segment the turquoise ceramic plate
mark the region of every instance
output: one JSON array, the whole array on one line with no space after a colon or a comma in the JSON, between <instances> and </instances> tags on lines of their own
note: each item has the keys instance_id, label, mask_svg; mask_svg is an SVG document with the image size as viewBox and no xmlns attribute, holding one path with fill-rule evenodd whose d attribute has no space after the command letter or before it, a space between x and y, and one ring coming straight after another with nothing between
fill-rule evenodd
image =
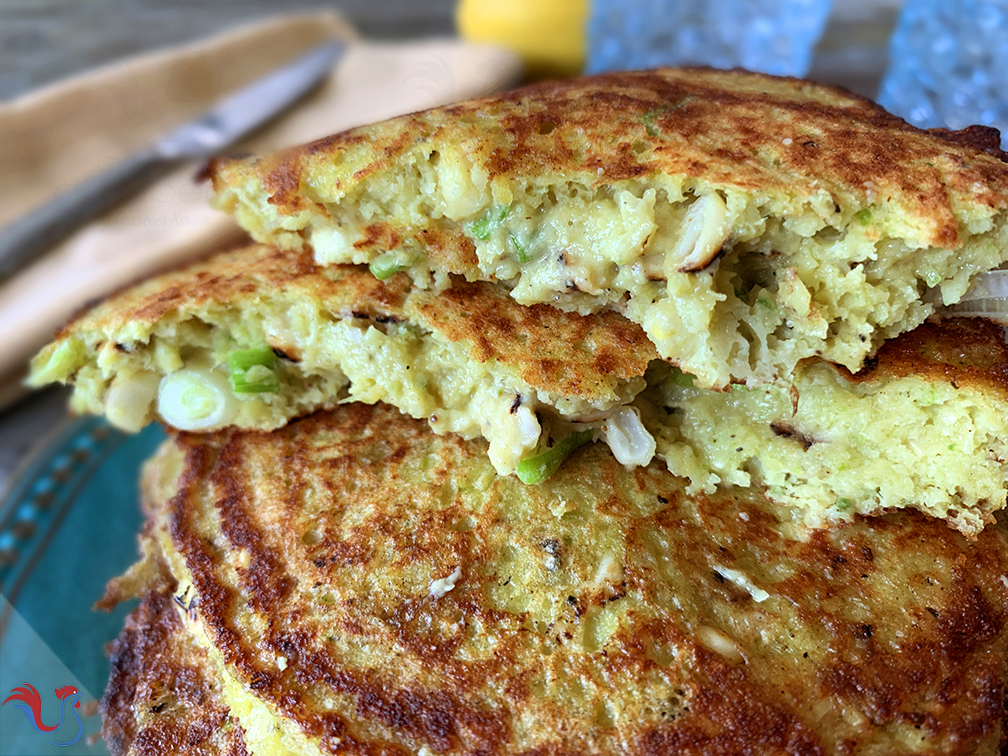
<instances>
[{"instance_id":1,"label":"turquoise ceramic plate","mask_svg":"<svg viewBox=\"0 0 1008 756\"><path fill-rule=\"evenodd\" d=\"M108 664L104 646L117 635L130 606L121 606L111 614L92 610L108 579L123 572L135 560L141 519L138 506L138 469L165 436L160 427L151 427L137 436L125 436L97 418L82 418L68 421L14 480L0 507L0 700L16 695L0 707L0 756L41 756L45 754L108 754L103 742L93 736L100 727L95 705L107 682ZM41 726L56 729L42 733L29 721L31 690L25 696L26 684L37 690ZM75 687L76 697L66 686Z\"/></svg>"}]
</instances>

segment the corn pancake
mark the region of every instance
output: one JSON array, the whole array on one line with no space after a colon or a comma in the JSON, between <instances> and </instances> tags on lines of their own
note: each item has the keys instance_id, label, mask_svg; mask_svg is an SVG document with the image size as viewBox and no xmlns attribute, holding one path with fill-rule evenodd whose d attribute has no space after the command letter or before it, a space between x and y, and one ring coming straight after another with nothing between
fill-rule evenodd
<instances>
[{"instance_id":1,"label":"corn pancake","mask_svg":"<svg viewBox=\"0 0 1008 756\"><path fill-rule=\"evenodd\" d=\"M128 617L123 631L111 647L111 667L109 683L101 702L102 735L114 756L249 756L242 729L223 700L219 675L206 648L201 647L185 629L183 621L174 609L171 594L151 591Z\"/></svg>"},{"instance_id":2,"label":"corn pancake","mask_svg":"<svg viewBox=\"0 0 1008 756\"><path fill-rule=\"evenodd\" d=\"M218 256L128 290L68 325L34 362L33 382L68 381L74 384L73 407L107 415L118 426L134 430L154 417L183 430L209 430L228 425L272 429L299 415L350 397L364 402L387 401L414 417L427 418L436 431L488 437L490 460L503 475L538 453L563 457L560 447L573 431L608 441L620 462L646 466L656 454L674 473L689 478L691 494L726 485L767 487L772 498L805 508L808 524L820 526L828 519L910 506L947 520L967 534L976 533L1005 502L1008 489L1008 349L1001 328L977 318L929 324L894 340L857 376L817 359L800 362L787 383L719 391L695 388L683 374L659 360L640 327L611 312L582 316L542 305L521 307L492 284L458 282L440 294L413 287L401 273L381 283L360 267L315 265L307 253L283 253L257 245ZM228 382L228 354L257 344L278 351L276 391L234 394ZM163 390L181 377L201 390L211 390L227 412L207 413L200 402Z\"/></svg>"},{"instance_id":3,"label":"corn pancake","mask_svg":"<svg viewBox=\"0 0 1008 756\"><path fill-rule=\"evenodd\" d=\"M117 295L66 326L33 361L32 383L73 382L73 408L106 416L121 429L137 430L155 418L183 430L209 430L227 425L271 429L296 416L350 397L362 401L388 400L413 417L429 418L436 431L487 436L494 465L507 474L538 443L543 433L536 413L548 408L557 419L592 420L630 401L644 386L644 369L657 355L641 329L613 312L584 317L543 306L526 309L490 285L458 285L436 297L431 291L414 289L403 274L380 283L365 269L347 265L320 269L307 254L282 253L262 245L229 252L153 279ZM236 394L228 383L228 355L238 350L267 346L280 355L273 368L279 379L275 390Z\"/></svg>"},{"instance_id":4,"label":"corn pancake","mask_svg":"<svg viewBox=\"0 0 1008 756\"><path fill-rule=\"evenodd\" d=\"M649 389L637 400L645 425L657 439L656 455L666 461L671 472L690 479L689 492L712 492L716 486L763 486L772 500L803 508L808 525L821 526L829 519L908 506L945 520L969 536L976 534L1005 503L1008 492L1008 341L1002 326L975 317L930 322L885 343L866 368L856 375L821 360L805 360L796 367L790 386L734 387L729 393L694 388L683 375L653 368L648 374Z\"/></svg>"},{"instance_id":5,"label":"corn pancake","mask_svg":"<svg viewBox=\"0 0 1008 756\"><path fill-rule=\"evenodd\" d=\"M690 497L662 464L628 471L600 444L584 446L571 464L541 486L523 487L513 478L495 476L482 442L437 435L386 406L354 404L311 416L272 433L237 431L181 436L167 442L143 472L149 559L109 591L113 600L139 575L171 569L180 618L222 669L223 696L254 754L302 753L517 754L802 753L996 753L1004 738L1008 550L1001 526L987 528L975 543L913 511L808 532L795 514L754 492Z\"/></svg>"},{"instance_id":6,"label":"corn pancake","mask_svg":"<svg viewBox=\"0 0 1008 756\"><path fill-rule=\"evenodd\" d=\"M380 273L407 267L418 282L446 286L445 272L506 284L518 303L547 303L580 313L615 308L642 325L661 355L708 388L741 382L751 386L787 377L801 359L817 355L856 371L882 341L921 324L937 305L957 302L977 274L1008 262L1008 172L995 130L975 127L959 132L923 132L841 88L738 71L664 69L578 78L540 84L347 131L307 145L259 157L215 160L208 167L216 192L214 203L234 216L257 239L288 249L312 249L320 263L369 263Z\"/></svg>"}]
</instances>

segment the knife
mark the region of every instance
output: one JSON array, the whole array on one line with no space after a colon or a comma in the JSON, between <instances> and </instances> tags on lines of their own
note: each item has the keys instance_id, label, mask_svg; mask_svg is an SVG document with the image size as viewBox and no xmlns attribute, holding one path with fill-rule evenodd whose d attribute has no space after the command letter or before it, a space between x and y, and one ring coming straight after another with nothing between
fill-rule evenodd
<instances>
[{"instance_id":1,"label":"knife","mask_svg":"<svg viewBox=\"0 0 1008 756\"><path fill-rule=\"evenodd\" d=\"M0 230L0 279L8 278L21 267L46 251L82 224L126 198L183 161L207 157L245 136L300 99L325 77L345 50L345 42L333 41L320 46L294 61L221 100L208 111L164 136L153 144L134 153L118 164L48 202L40 208Z\"/></svg>"}]
</instances>

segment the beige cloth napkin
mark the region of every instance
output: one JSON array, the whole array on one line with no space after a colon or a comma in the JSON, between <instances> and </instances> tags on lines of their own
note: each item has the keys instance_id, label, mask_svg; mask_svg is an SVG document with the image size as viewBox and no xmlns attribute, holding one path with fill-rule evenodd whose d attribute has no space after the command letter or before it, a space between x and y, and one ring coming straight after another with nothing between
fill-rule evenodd
<instances>
[{"instance_id":1,"label":"beige cloth napkin","mask_svg":"<svg viewBox=\"0 0 1008 756\"><path fill-rule=\"evenodd\" d=\"M0 107L0 226L108 166L175 126L202 112L218 97L264 74L328 38L357 39L354 30L338 16L329 13L278 18L191 45L147 55L61 82ZM229 217L208 207L209 185L194 182L199 163L181 168L84 228L0 288L0 407L15 397L28 360L74 312L109 293L153 273L199 256L241 236ZM357 125L497 90L515 81L521 72L519 61L512 53L453 40L399 43L353 42L323 85L307 99L234 150L261 150L304 142Z\"/></svg>"}]
</instances>

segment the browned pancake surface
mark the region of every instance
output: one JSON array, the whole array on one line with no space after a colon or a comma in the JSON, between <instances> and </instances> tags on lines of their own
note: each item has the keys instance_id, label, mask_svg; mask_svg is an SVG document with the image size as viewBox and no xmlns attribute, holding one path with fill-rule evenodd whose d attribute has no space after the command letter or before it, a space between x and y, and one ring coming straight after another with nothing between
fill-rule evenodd
<instances>
[{"instance_id":1,"label":"browned pancake surface","mask_svg":"<svg viewBox=\"0 0 1008 756\"><path fill-rule=\"evenodd\" d=\"M191 575L201 621L233 674L253 693L330 753L538 753L996 753L1002 737L1008 640L1005 635L1008 552L1002 528L988 527L972 545L940 522L909 512L808 533L759 495L687 497L682 483L657 466L628 472L597 444L584 447L546 484L530 487L492 474L480 443L433 436L421 425L383 406L348 405L267 434L251 432L181 437L171 456L182 467L173 491L153 504L182 572Z\"/></svg>"},{"instance_id":2,"label":"browned pancake surface","mask_svg":"<svg viewBox=\"0 0 1008 756\"><path fill-rule=\"evenodd\" d=\"M109 683L101 701L102 735L114 756L249 756L242 729L232 718L221 696L220 681L205 651L187 633L170 596L155 591L147 594L128 617L123 631L111 647L111 669Z\"/></svg>"},{"instance_id":3,"label":"browned pancake surface","mask_svg":"<svg viewBox=\"0 0 1008 756\"><path fill-rule=\"evenodd\" d=\"M406 275L398 274L383 282L375 278L366 267L340 266L322 269L306 253L284 252L262 245L250 245L165 274L121 292L71 322L58 333L47 354L69 339L78 337L97 352L105 341L115 341L126 351L142 347L157 330L171 337L166 325L194 320L213 323L228 312L232 321L251 323L258 311L283 309L285 303L308 302L319 310L320 328L330 319L367 320L379 327L406 322L436 333L449 342L462 344L473 361L498 365L505 374L512 373L536 389L590 400L613 399L623 382L642 376L647 365L658 354L639 326L610 311L584 317L545 306L523 307L490 284L467 284L461 281L440 296L411 286Z\"/></svg>"},{"instance_id":4,"label":"browned pancake surface","mask_svg":"<svg viewBox=\"0 0 1008 756\"><path fill-rule=\"evenodd\" d=\"M856 376L855 380L898 378L913 375L936 382L951 382L958 387L971 386L1008 397L1008 338L1005 327L992 321L980 318L949 318L925 323L916 329L884 343L875 358L868 361L867 369Z\"/></svg>"},{"instance_id":5,"label":"browned pancake surface","mask_svg":"<svg viewBox=\"0 0 1008 756\"><path fill-rule=\"evenodd\" d=\"M495 96L442 107L346 131L297 148L239 161L215 160L210 169L217 190L256 174L268 192L269 202L283 214L295 215L336 193L352 193L354 186L376 179L420 141L438 145L464 145L467 155L493 178L563 176L597 185L663 174L702 179L713 186L806 197L826 188L841 206L863 206L883 197L915 226L921 243L954 249L961 239L956 206L966 203L1001 209L1008 206L1008 167L998 157L972 145L988 143L974 133L932 134L915 128L871 102L836 87L752 73L706 69L661 69L653 71L614 73L537 84ZM454 272L476 275L476 256L463 234L431 230L438 238L427 240L431 257ZM396 248L408 230L378 219L356 246L380 249ZM320 176L330 177L332 186L322 190L317 183Z\"/></svg>"}]
</instances>

